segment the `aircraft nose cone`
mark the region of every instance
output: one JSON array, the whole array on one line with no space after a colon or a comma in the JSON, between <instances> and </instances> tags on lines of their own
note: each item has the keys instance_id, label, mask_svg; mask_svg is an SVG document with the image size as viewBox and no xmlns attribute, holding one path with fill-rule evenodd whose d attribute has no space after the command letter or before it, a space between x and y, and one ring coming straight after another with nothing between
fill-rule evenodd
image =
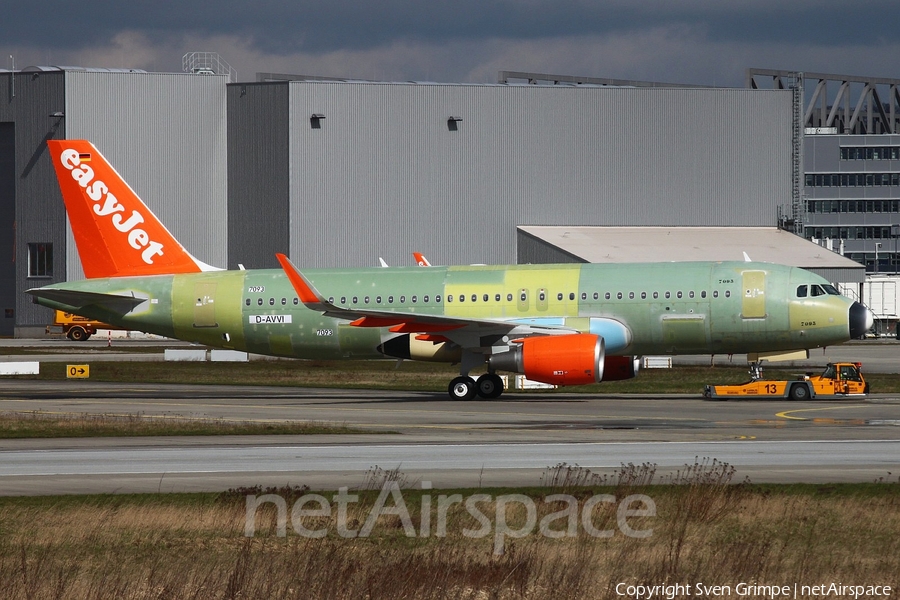
<instances>
[{"instance_id":1,"label":"aircraft nose cone","mask_svg":"<svg viewBox=\"0 0 900 600\"><path fill-rule=\"evenodd\" d=\"M873 312L858 302L854 302L849 310L849 327L851 339L856 339L862 337L865 333L871 329L874 323L874 316Z\"/></svg>"}]
</instances>

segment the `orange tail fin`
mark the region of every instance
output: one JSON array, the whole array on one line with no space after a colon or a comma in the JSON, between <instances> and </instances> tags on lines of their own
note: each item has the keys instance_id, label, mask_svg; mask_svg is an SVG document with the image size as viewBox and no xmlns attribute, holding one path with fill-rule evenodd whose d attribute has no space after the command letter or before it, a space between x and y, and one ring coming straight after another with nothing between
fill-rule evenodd
<instances>
[{"instance_id":1,"label":"orange tail fin","mask_svg":"<svg viewBox=\"0 0 900 600\"><path fill-rule=\"evenodd\" d=\"M197 272L215 269L193 257L173 236L94 146L86 140L50 140L48 144L85 275L90 278L168 274Z\"/></svg>"}]
</instances>

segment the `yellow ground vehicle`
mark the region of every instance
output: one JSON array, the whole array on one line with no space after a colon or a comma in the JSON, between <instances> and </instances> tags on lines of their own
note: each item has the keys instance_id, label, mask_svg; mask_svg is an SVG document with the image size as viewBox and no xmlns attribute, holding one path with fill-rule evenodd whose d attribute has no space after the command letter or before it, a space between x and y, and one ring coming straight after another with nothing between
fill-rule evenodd
<instances>
[{"instance_id":1,"label":"yellow ground vehicle","mask_svg":"<svg viewBox=\"0 0 900 600\"><path fill-rule=\"evenodd\" d=\"M74 341L83 341L89 339L91 335L95 334L98 329L118 329L118 328L108 324L88 318L58 310L56 309L54 323L47 327L47 333L50 333L50 328L54 326L58 326L62 328L62 332L70 339Z\"/></svg>"},{"instance_id":2,"label":"yellow ground vehicle","mask_svg":"<svg viewBox=\"0 0 900 600\"><path fill-rule=\"evenodd\" d=\"M861 363L829 363L821 375L807 375L795 380L765 380L754 376L749 383L734 385L705 386L704 397L718 399L733 398L774 398L781 397L796 400L806 400L816 398L831 398L852 395L866 395L870 390L861 373ZM753 368L750 374L761 375L759 368Z\"/></svg>"}]
</instances>

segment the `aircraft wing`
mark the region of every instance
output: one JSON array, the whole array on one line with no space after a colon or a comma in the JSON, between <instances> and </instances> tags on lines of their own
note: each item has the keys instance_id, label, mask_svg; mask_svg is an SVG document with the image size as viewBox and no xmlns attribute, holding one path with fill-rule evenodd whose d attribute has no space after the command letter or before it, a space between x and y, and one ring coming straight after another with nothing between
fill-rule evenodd
<instances>
[{"instance_id":1,"label":"aircraft wing","mask_svg":"<svg viewBox=\"0 0 900 600\"><path fill-rule=\"evenodd\" d=\"M60 289L46 287L30 289L25 292L31 295L76 309L92 305L105 308L120 313L126 313L148 299L131 295L109 294L94 292Z\"/></svg>"},{"instance_id":2,"label":"aircraft wing","mask_svg":"<svg viewBox=\"0 0 900 600\"><path fill-rule=\"evenodd\" d=\"M493 346L491 339L498 340L503 337L524 337L532 335L556 335L576 333L576 330L562 326L486 319L477 319L440 315L358 308L344 308L329 302L293 264L286 255L276 254L277 258L302 302L309 308L321 312L327 316L348 320L352 326L367 327L388 327L394 333L436 333L465 347Z\"/></svg>"}]
</instances>

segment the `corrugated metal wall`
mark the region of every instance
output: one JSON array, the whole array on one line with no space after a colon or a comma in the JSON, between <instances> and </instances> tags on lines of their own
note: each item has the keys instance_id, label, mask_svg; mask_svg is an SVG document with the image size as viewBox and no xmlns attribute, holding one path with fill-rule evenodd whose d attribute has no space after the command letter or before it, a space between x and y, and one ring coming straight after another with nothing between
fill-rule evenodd
<instances>
[{"instance_id":1,"label":"corrugated metal wall","mask_svg":"<svg viewBox=\"0 0 900 600\"><path fill-rule=\"evenodd\" d=\"M54 113L64 111L64 75L60 72L28 72L6 73L1 75L3 100L0 104L0 120L13 125L15 142L14 174L15 212L15 245L0 247L0 261L15 261L14 320L16 329L30 325L39 326L39 332L52 319L52 311L34 304L24 290L65 280L65 240L66 218L52 166L47 151L46 140L60 137L65 134L65 120L49 116ZM28 247L29 243L53 243L53 276L45 278L28 278ZM0 316L5 320L5 305Z\"/></svg>"},{"instance_id":2,"label":"corrugated metal wall","mask_svg":"<svg viewBox=\"0 0 900 600\"><path fill-rule=\"evenodd\" d=\"M289 89L287 83L273 84L237 84L228 86L228 226L229 268L236 269L240 263L247 268L277 268L275 252L290 252L289 191L289 132L290 112L288 108Z\"/></svg>"},{"instance_id":3,"label":"corrugated metal wall","mask_svg":"<svg viewBox=\"0 0 900 600\"><path fill-rule=\"evenodd\" d=\"M603 88L318 82L290 82L290 190L291 256L305 266L373 265L381 255L392 264L409 264L412 250L423 251L434 264L512 262L516 261L516 224L772 226L776 221L776 207L790 200L791 92L774 90ZM311 114L325 114L319 129L310 126ZM454 132L447 125L450 116L462 118Z\"/></svg>"},{"instance_id":4,"label":"corrugated metal wall","mask_svg":"<svg viewBox=\"0 0 900 600\"><path fill-rule=\"evenodd\" d=\"M227 264L227 142L225 77L209 75L80 71L68 71L66 75L66 122L68 139L90 139L174 235L195 257L211 265L223 267ZM70 233L67 271L70 279L82 277Z\"/></svg>"}]
</instances>

